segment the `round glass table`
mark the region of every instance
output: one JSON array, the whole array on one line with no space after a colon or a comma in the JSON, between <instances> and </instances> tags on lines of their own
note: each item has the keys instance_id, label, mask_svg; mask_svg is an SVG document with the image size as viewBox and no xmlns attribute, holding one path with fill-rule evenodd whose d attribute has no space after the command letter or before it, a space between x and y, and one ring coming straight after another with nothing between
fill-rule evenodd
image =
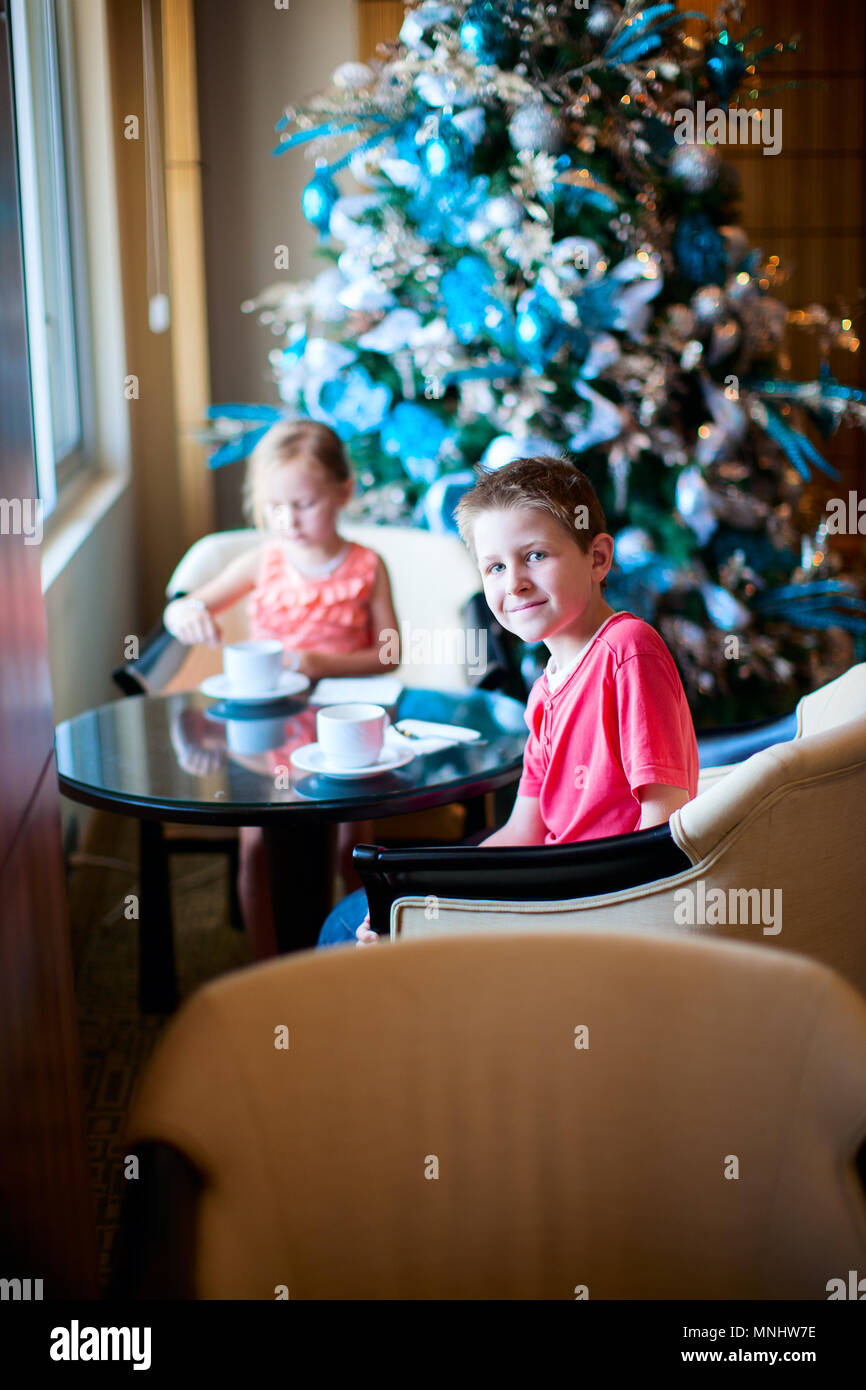
<instances>
[{"instance_id":1,"label":"round glass table","mask_svg":"<svg viewBox=\"0 0 866 1390\"><path fill-rule=\"evenodd\" d=\"M348 779L301 771L291 763L291 752L315 741L316 708L303 696L255 707L220 704L198 692L128 697L81 714L56 727L55 746L60 788L63 795L91 806L140 819L143 867L139 908L140 994L143 1009L168 1012L176 1003L170 895L165 855L161 851L161 822L261 827L265 838L279 950L286 951L313 946L329 906L330 824L396 816L460 801L472 801L519 779L526 733L523 705L503 694L476 690L449 692L406 688L388 712L393 724L409 718L476 729L481 739L421 753L403 766L371 776Z\"/></svg>"}]
</instances>

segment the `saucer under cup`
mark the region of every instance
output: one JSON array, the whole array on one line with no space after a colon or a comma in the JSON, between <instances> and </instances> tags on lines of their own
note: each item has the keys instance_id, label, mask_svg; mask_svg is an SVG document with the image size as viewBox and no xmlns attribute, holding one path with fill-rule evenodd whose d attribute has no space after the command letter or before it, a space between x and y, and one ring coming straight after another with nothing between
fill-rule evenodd
<instances>
[{"instance_id":1,"label":"saucer under cup","mask_svg":"<svg viewBox=\"0 0 866 1390\"><path fill-rule=\"evenodd\" d=\"M388 717L385 709L378 705L358 703L324 707L318 710L316 724L318 743L327 762L334 769L366 768L376 763L383 748Z\"/></svg>"},{"instance_id":2,"label":"saucer under cup","mask_svg":"<svg viewBox=\"0 0 866 1390\"><path fill-rule=\"evenodd\" d=\"M244 640L223 646L223 671L230 690L238 699L244 695L259 696L278 689L282 672L283 644L275 639Z\"/></svg>"}]
</instances>

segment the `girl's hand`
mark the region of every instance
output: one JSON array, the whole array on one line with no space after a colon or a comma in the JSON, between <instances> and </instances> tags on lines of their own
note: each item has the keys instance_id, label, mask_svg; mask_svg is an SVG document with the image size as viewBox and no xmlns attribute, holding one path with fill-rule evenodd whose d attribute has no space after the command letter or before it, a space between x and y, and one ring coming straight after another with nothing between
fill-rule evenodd
<instances>
[{"instance_id":1,"label":"girl's hand","mask_svg":"<svg viewBox=\"0 0 866 1390\"><path fill-rule=\"evenodd\" d=\"M306 651L284 653L284 664L308 678L311 683L315 683L322 678L324 673L323 666L318 653Z\"/></svg>"},{"instance_id":2,"label":"girl's hand","mask_svg":"<svg viewBox=\"0 0 866 1390\"><path fill-rule=\"evenodd\" d=\"M356 946L361 947L376 944L379 939L379 935L371 929L369 912L356 930Z\"/></svg>"},{"instance_id":3,"label":"girl's hand","mask_svg":"<svg viewBox=\"0 0 866 1390\"><path fill-rule=\"evenodd\" d=\"M168 603L163 615L163 622L168 631L179 641L188 645L206 643L215 646L222 642L222 632L206 605L201 600L183 597Z\"/></svg>"}]
</instances>

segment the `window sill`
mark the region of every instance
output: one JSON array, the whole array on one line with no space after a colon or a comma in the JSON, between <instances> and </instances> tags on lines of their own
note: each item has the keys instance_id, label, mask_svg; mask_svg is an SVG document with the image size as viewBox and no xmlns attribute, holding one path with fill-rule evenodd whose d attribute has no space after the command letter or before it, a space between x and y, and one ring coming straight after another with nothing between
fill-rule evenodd
<instances>
[{"instance_id":1,"label":"window sill","mask_svg":"<svg viewBox=\"0 0 866 1390\"><path fill-rule=\"evenodd\" d=\"M90 479L66 509L48 519L42 547L42 591L45 596L66 566L129 485L128 477L115 473L101 473Z\"/></svg>"}]
</instances>

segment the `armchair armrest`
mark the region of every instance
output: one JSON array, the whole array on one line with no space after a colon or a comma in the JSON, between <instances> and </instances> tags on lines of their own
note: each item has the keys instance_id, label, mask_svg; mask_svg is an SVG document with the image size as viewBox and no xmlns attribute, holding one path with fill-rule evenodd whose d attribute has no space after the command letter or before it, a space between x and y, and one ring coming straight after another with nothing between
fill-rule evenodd
<instances>
[{"instance_id":1,"label":"armchair armrest","mask_svg":"<svg viewBox=\"0 0 866 1390\"><path fill-rule=\"evenodd\" d=\"M391 907L397 899L408 896L530 901L547 901L603 895L670 877L692 867L690 859L675 843L667 824L629 834L564 845L491 848L458 846L387 850L379 846L359 845L354 849L353 860L367 893L372 927L382 934L389 932Z\"/></svg>"}]
</instances>

